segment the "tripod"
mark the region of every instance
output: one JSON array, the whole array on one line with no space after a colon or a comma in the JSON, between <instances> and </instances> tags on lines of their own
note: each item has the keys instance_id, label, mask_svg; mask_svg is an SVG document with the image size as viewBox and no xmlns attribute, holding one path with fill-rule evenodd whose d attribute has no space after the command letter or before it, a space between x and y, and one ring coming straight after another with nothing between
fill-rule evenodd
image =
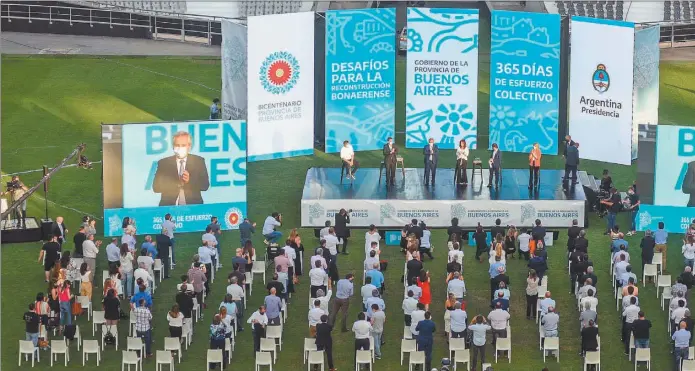
<instances>
[{"instance_id":1,"label":"tripod","mask_svg":"<svg viewBox=\"0 0 695 371\"><path fill-rule=\"evenodd\" d=\"M12 210L12 218L14 219L13 228L20 229L18 228L26 229L26 200ZM8 192L10 195L11 204L14 204L17 200L23 196L23 192L18 195L16 189L9 189Z\"/></svg>"}]
</instances>

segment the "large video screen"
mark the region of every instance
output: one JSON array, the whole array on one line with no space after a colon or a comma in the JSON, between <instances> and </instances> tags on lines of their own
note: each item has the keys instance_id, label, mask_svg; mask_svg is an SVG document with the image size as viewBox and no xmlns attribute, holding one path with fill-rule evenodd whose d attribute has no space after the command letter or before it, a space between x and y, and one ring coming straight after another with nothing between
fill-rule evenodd
<instances>
[{"instance_id":1,"label":"large video screen","mask_svg":"<svg viewBox=\"0 0 695 371\"><path fill-rule=\"evenodd\" d=\"M138 234L161 232L161 225L167 213L171 214L176 224L177 232L204 231L212 216L218 216L222 229L234 229L241 223L247 211L246 194L246 123L242 121L202 121L141 124L102 125L103 163L103 188L105 235L112 236L122 234L122 223L125 216L135 220Z\"/></svg>"}]
</instances>

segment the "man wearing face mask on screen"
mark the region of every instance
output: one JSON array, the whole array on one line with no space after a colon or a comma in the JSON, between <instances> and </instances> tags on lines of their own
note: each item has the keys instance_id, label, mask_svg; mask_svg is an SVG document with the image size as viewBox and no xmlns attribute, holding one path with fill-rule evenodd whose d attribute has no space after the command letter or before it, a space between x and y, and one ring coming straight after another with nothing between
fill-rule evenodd
<instances>
[{"instance_id":1,"label":"man wearing face mask on screen","mask_svg":"<svg viewBox=\"0 0 695 371\"><path fill-rule=\"evenodd\" d=\"M205 161L202 157L190 153L192 145L192 138L189 133L182 131L173 134L173 148L175 155L159 160L154 180L153 187L154 192L161 194L160 206L203 204L201 192L209 189L209 176Z\"/></svg>"}]
</instances>

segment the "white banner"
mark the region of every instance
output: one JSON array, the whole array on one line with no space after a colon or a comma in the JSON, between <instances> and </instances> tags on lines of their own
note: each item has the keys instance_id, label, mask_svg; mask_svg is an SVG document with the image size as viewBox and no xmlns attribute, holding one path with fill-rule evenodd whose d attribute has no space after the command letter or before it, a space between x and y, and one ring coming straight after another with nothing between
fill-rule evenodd
<instances>
[{"instance_id":1,"label":"white banner","mask_svg":"<svg viewBox=\"0 0 695 371\"><path fill-rule=\"evenodd\" d=\"M255 161L294 156L313 154L314 130L314 12L267 15L248 18L248 161Z\"/></svg>"},{"instance_id":2,"label":"white banner","mask_svg":"<svg viewBox=\"0 0 695 371\"><path fill-rule=\"evenodd\" d=\"M413 219L425 222L428 226L437 228L450 226L452 218L459 217L459 226L473 228L480 222L484 226L493 226L497 218L501 219L502 225L532 226L536 219L540 219L545 227L570 227L574 219L578 220L580 226L584 227L585 209L585 201L502 201L478 200L456 201L432 200L413 201L395 200L301 200L302 227L323 227L326 220L333 221L335 214L342 208L352 208L350 227L365 227L373 224L382 227L398 227L408 224Z\"/></svg>"},{"instance_id":3,"label":"white banner","mask_svg":"<svg viewBox=\"0 0 695 371\"><path fill-rule=\"evenodd\" d=\"M221 49L222 71L222 118L228 120L245 120L247 116L247 27L226 20L222 20L222 45Z\"/></svg>"},{"instance_id":4,"label":"white banner","mask_svg":"<svg viewBox=\"0 0 695 371\"><path fill-rule=\"evenodd\" d=\"M571 42L569 112L569 132L573 140L579 143L580 158L626 165L630 165L632 157L632 130L634 23L628 22L573 16L571 20Z\"/></svg>"},{"instance_id":5,"label":"white banner","mask_svg":"<svg viewBox=\"0 0 695 371\"><path fill-rule=\"evenodd\" d=\"M477 126L479 11L475 9L467 9L459 8L451 9L407 8L407 38L406 123L406 148L423 148L427 143L429 138L433 138L440 149L456 149L460 140L465 140L471 150L477 147Z\"/></svg>"}]
</instances>

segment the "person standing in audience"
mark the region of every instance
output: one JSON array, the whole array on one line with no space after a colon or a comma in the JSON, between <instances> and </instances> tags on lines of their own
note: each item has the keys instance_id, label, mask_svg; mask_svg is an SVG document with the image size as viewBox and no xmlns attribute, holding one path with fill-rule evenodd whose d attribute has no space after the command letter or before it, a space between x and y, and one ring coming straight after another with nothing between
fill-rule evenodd
<instances>
[{"instance_id":1,"label":"person standing in audience","mask_svg":"<svg viewBox=\"0 0 695 371\"><path fill-rule=\"evenodd\" d=\"M419 322L416 327L418 334L416 340L418 351L424 351L425 355L425 370L430 370L431 368L433 341L433 336L436 330L435 323L431 319L431 314L428 310L424 316L424 320Z\"/></svg>"},{"instance_id":2,"label":"person standing in audience","mask_svg":"<svg viewBox=\"0 0 695 371\"><path fill-rule=\"evenodd\" d=\"M383 342L383 335L386 318L385 312L383 310L380 305L375 303L371 305L371 321L372 329L371 333L373 338L374 338L375 354L376 359L381 359L382 354L381 351L381 345Z\"/></svg>"},{"instance_id":3,"label":"person standing in audience","mask_svg":"<svg viewBox=\"0 0 695 371\"><path fill-rule=\"evenodd\" d=\"M326 293L327 289L328 276L321 263L323 262L316 260L313 268L309 271L310 283L310 298L315 298L318 296L316 294L318 290L322 290Z\"/></svg>"},{"instance_id":4,"label":"person standing in audience","mask_svg":"<svg viewBox=\"0 0 695 371\"><path fill-rule=\"evenodd\" d=\"M560 320L559 316L556 312L554 307L550 306L547 313L541 319L541 323L546 338L554 337L558 337L558 327Z\"/></svg>"},{"instance_id":5,"label":"person standing in audience","mask_svg":"<svg viewBox=\"0 0 695 371\"><path fill-rule=\"evenodd\" d=\"M467 315L466 311L462 309L462 306L460 302L456 302L454 305L454 310L450 312L451 334L451 338L466 338Z\"/></svg>"},{"instance_id":6,"label":"person standing in audience","mask_svg":"<svg viewBox=\"0 0 695 371\"><path fill-rule=\"evenodd\" d=\"M350 224L350 212L344 209L340 209L340 211L335 214L335 221L334 226L335 234L342 242L343 248L342 255L348 255L347 247L348 245L348 240L350 236L350 230L347 225Z\"/></svg>"},{"instance_id":7,"label":"person standing in audience","mask_svg":"<svg viewBox=\"0 0 695 371\"><path fill-rule=\"evenodd\" d=\"M672 336L672 340L674 341L674 352L673 350L675 361L674 370L678 371L683 360L688 359L689 355L689 346L691 339L691 333L686 328L686 323L682 321L679 325L679 330L674 332Z\"/></svg>"},{"instance_id":8,"label":"person standing in audience","mask_svg":"<svg viewBox=\"0 0 695 371\"><path fill-rule=\"evenodd\" d=\"M77 233L73 236L74 248L73 257L76 258L82 258L83 254L82 249L83 243L86 239L87 232L86 231L86 227L81 225Z\"/></svg>"},{"instance_id":9,"label":"person standing in audience","mask_svg":"<svg viewBox=\"0 0 695 371\"><path fill-rule=\"evenodd\" d=\"M536 274L535 270L531 269L528 274L527 280L526 295L526 319L536 318L537 312L538 288L540 284L540 281Z\"/></svg>"},{"instance_id":10,"label":"person standing in audience","mask_svg":"<svg viewBox=\"0 0 695 371\"><path fill-rule=\"evenodd\" d=\"M647 264L652 264L656 244L652 234L652 230L646 230L645 235L642 239L640 243L642 262L642 269L644 272L644 266Z\"/></svg>"},{"instance_id":11,"label":"person standing in audience","mask_svg":"<svg viewBox=\"0 0 695 371\"><path fill-rule=\"evenodd\" d=\"M58 243L57 236L51 236L51 240L43 245L39 255L38 262L41 263L43 262L44 268L45 282L48 283L50 278L50 272L59 260L59 256L61 248L61 245Z\"/></svg>"},{"instance_id":12,"label":"person standing in audience","mask_svg":"<svg viewBox=\"0 0 695 371\"><path fill-rule=\"evenodd\" d=\"M25 341L31 341L36 349L38 344L38 340L40 332L41 319L39 315L35 312L36 308L35 303L29 303L28 311L24 313L23 318L25 325Z\"/></svg>"},{"instance_id":13,"label":"person standing in audience","mask_svg":"<svg viewBox=\"0 0 695 371\"><path fill-rule=\"evenodd\" d=\"M630 349L629 347L630 343L630 335L632 331L632 326L633 322L639 318L640 309L637 305L637 298L633 296L630 300L630 305L624 309L622 313L623 321L622 339L624 343L625 349L625 355L629 355Z\"/></svg>"},{"instance_id":14,"label":"person standing in audience","mask_svg":"<svg viewBox=\"0 0 695 371\"><path fill-rule=\"evenodd\" d=\"M193 299L193 293L190 289L190 284L183 283L178 293L176 294L175 301L179 308L183 316L183 324L191 328L192 324L192 312L194 304Z\"/></svg>"},{"instance_id":15,"label":"person standing in audience","mask_svg":"<svg viewBox=\"0 0 695 371\"><path fill-rule=\"evenodd\" d=\"M248 324L251 324L252 328L253 336L254 352L260 352L260 346L261 338L264 338L266 334L266 328L268 324L268 319L266 315L266 310L264 306L260 306L257 311L252 314L247 321Z\"/></svg>"},{"instance_id":16,"label":"person standing in audience","mask_svg":"<svg viewBox=\"0 0 695 371\"><path fill-rule=\"evenodd\" d=\"M448 282L447 289L447 293L453 293L455 297L458 302L462 302L464 298L466 290L465 282L463 280L459 272L453 272L453 279Z\"/></svg>"},{"instance_id":17,"label":"person standing in audience","mask_svg":"<svg viewBox=\"0 0 695 371\"><path fill-rule=\"evenodd\" d=\"M225 342L226 334L228 330L226 325L219 314L215 314L209 329L210 343L210 349L217 349L222 350L223 356L223 364L222 369L226 369L228 358L226 354L225 347ZM208 368L212 369L216 368L217 363L210 363Z\"/></svg>"},{"instance_id":18,"label":"person standing in audience","mask_svg":"<svg viewBox=\"0 0 695 371\"><path fill-rule=\"evenodd\" d=\"M177 338L181 341L183 325L184 314L180 312L178 304L174 304L171 309L171 310L167 312L167 319L169 326L169 333L171 337Z\"/></svg>"},{"instance_id":19,"label":"person standing in audience","mask_svg":"<svg viewBox=\"0 0 695 371\"><path fill-rule=\"evenodd\" d=\"M370 350L370 343L369 338L373 329L371 323L365 320L365 315L363 312L359 312L357 317L357 321L353 324L352 328L355 338L354 346L355 352L353 358L356 362L356 352L359 350Z\"/></svg>"},{"instance_id":20,"label":"person standing in audience","mask_svg":"<svg viewBox=\"0 0 695 371\"><path fill-rule=\"evenodd\" d=\"M426 312L427 310L428 312L431 301L430 277L429 271L421 271L420 275L417 279L417 285L422 289L422 293L419 299L420 303L424 304Z\"/></svg>"},{"instance_id":21,"label":"person standing in audience","mask_svg":"<svg viewBox=\"0 0 695 371\"><path fill-rule=\"evenodd\" d=\"M422 303L418 303L417 305L417 309L411 313L411 321L410 330L412 334L412 335L416 336L418 333L417 326L419 322L425 319L425 308L423 304Z\"/></svg>"},{"instance_id":22,"label":"person standing in audience","mask_svg":"<svg viewBox=\"0 0 695 371\"><path fill-rule=\"evenodd\" d=\"M331 309L330 322L331 326L335 327L336 319L339 313L342 312L342 325L341 332L348 332L347 327L347 316L349 308L349 299L353 296L354 290L353 282L354 278L354 274L350 273L345 276L345 278L338 281L336 287L336 297L332 311Z\"/></svg>"},{"instance_id":23,"label":"person standing in audience","mask_svg":"<svg viewBox=\"0 0 695 371\"><path fill-rule=\"evenodd\" d=\"M413 311L417 310L418 300L414 298L414 294L412 290L408 290L407 297L403 300L402 307L404 314L404 322L405 326L411 326L412 322L411 321Z\"/></svg>"},{"instance_id":24,"label":"person standing in audience","mask_svg":"<svg viewBox=\"0 0 695 371\"><path fill-rule=\"evenodd\" d=\"M695 264L695 240L691 237L686 237L686 241L682 247L682 253L684 257L685 265L692 269Z\"/></svg>"},{"instance_id":25,"label":"person standing in audience","mask_svg":"<svg viewBox=\"0 0 695 371\"><path fill-rule=\"evenodd\" d=\"M326 315L322 315L320 319L321 321L316 327L316 339L315 343L318 351L324 351L327 357L327 360L329 371L337 371L334 366L333 360L332 349L333 342L331 333L333 328L328 322L329 317Z\"/></svg>"},{"instance_id":26,"label":"person standing in audience","mask_svg":"<svg viewBox=\"0 0 695 371\"><path fill-rule=\"evenodd\" d=\"M197 299L198 304L204 309L206 308L206 304L203 301L203 291L208 278L205 274L205 268L200 262L196 262L188 271L188 280L193 286L194 292Z\"/></svg>"},{"instance_id":27,"label":"person standing in audience","mask_svg":"<svg viewBox=\"0 0 695 371\"><path fill-rule=\"evenodd\" d=\"M652 326L651 322L649 320L645 319L645 315L643 311L638 311L638 319L633 322L632 326L632 330L634 338L634 342L635 348L649 348L649 340L650 338L649 333Z\"/></svg>"},{"instance_id":28,"label":"person standing in audience","mask_svg":"<svg viewBox=\"0 0 695 371\"><path fill-rule=\"evenodd\" d=\"M326 315L325 311L321 307L321 303L318 299L313 301L313 306L308 312L308 316L309 334L311 338L316 337L317 325L321 322L321 318Z\"/></svg>"},{"instance_id":29,"label":"person standing in audience","mask_svg":"<svg viewBox=\"0 0 695 371\"><path fill-rule=\"evenodd\" d=\"M274 326L278 326L282 324L281 318L282 307L282 303L280 298L276 294L276 290L273 288L271 288L270 293L264 299L264 306L266 309L266 315L268 319L268 325Z\"/></svg>"},{"instance_id":30,"label":"person standing in audience","mask_svg":"<svg viewBox=\"0 0 695 371\"><path fill-rule=\"evenodd\" d=\"M659 222L657 230L654 233L655 246L656 252L662 253L662 270L666 272L667 249L668 233L665 229L664 222Z\"/></svg>"},{"instance_id":31,"label":"person standing in audience","mask_svg":"<svg viewBox=\"0 0 695 371\"><path fill-rule=\"evenodd\" d=\"M208 241L202 241L202 245L198 249L199 262L205 266L205 277L206 275L205 287L206 295L210 295L211 290L209 284L211 280L212 271L213 267L213 258L216 254L216 251L213 247L209 246Z\"/></svg>"},{"instance_id":32,"label":"person standing in audience","mask_svg":"<svg viewBox=\"0 0 695 371\"><path fill-rule=\"evenodd\" d=\"M481 369L486 360L485 353L487 331L491 331L491 326L487 322L484 316L478 315L467 329L473 333L472 340L473 348L472 365L471 369L476 371L478 358L480 355L481 361Z\"/></svg>"},{"instance_id":33,"label":"person standing in audience","mask_svg":"<svg viewBox=\"0 0 695 371\"><path fill-rule=\"evenodd\" d=\"M488 314L488 319L490 322L492 329L493 348L496 344L497 337L506 338L507 336L507 327L510 316L509 312L502 309L502 303L496 303L495 309Z\"/></svg>"},{"instance_id":34,"label":"person standing in audience","mask_svg":"<svg viewBox=\"0 0 695 371\"><path fill-rule=\"evenodd\" d=\"M146 305L146 299L140 299L137 304L137 307L133 311L132 316L133 314L136 318L135 326L137 337L142 338L145 345L146 358L152 357L152 349L151 351L152 339L151 325L152 315L149 309Z\"/></svg>"},{"instance_id":35,"label":"person standing in audience","mask_svg":"<svg viewBox=\"0 0 695 371\"><path fill-rule=\"evenodd\" d=\"M163 270L163 275L164 279L169 278L170 262L170 251L173 251L173 245L166 229L162 229L161 233L157 234L155 237L157 255L161 261Z\"/></svg>"},{"instance_id":36,"label":"person standing in audience","mask_svg":"<svg viewBox=\"0 0 695 371\"><path fill-rule=\"evenodd\" d=\"M92 273L92 282L94 279L94 273L96 270L96 259L99 252L99 248L101 245L101 241L94 241L94 235L87 235L87 239L83 243L83 259L89 266L90 270ZM95 287L99 287L96 284Z\"/></svg>"}]
</instances>

